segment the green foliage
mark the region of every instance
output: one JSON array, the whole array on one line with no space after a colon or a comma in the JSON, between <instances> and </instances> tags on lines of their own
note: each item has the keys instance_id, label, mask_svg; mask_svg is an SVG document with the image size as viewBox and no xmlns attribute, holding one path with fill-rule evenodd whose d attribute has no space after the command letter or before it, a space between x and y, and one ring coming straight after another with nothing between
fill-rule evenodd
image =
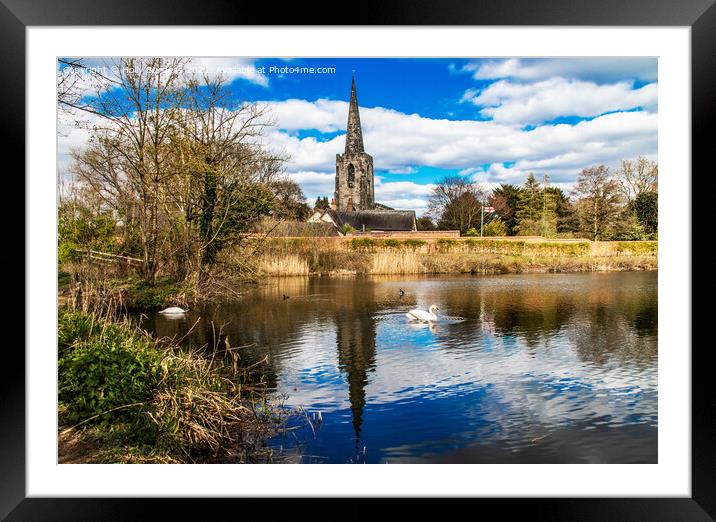
<instances>
[{"instance_id":1,"label":"green foliage","mask_svg":"<svg viewBox=\"0 0 716 522\"><path fill-rule=\"evenodd\" d=\"M73 261L79 260L79 255L77 251L79 247L77 244L70 240L66 240L59 243L58 250L58 262L63 263Z\"/></svg>"},{"instance_id":2,"label":"green foliage","mask_svg":"<svg viewBox=\"0 0 716 522\"><path fill-rule=\"evenodd\" d=\"M465 241L465 243L471 251L475 252L501 254L506 255L512 255L517 256L522 254L525 248L525 241L513 241L515 240L504 241L484 239L469 239Z\"/></svg>"},{"instance_id":3,"label":"green foliage","mask_svg":"<svg viewBox=\"0 0 716 522\"><path fill-rule=\"evenodd\" d=\"M632 210L643 227L646 234L656 234L658 229L658 193L651 191L640 193L630 204L630 209Z\"/></svg>"},{"instance_id":4,"label":"green foliage","mask_svg":"<svg viewBox=\"0 0 716 522\"><path fill-rule=\"evenodd\" d=\"M458 241L451 239L442 238L437 240L436 244L439 250L446 252L450 250L459 243Z\"/></svg>"},{"instance_id":5,"label":"green foliage","mask_svg":"<svg viewBox=\"0 0 716 522\"><path fill-rule=\"evenodd\" d=\"M71 279L71 275L67 272L62 271L58 271L58 289L65 289L69 287Z\"/></svg>"},{"instance_id":6,"label":"green foliage","mask_svg":"<svg viewBox=\"0 0 716 522\"><path fill-rule=\"evenodd\" d=\"M488 224L484 226L483 235L486 236L507 236L507 227L501 219L497 218L491 221Z\"/></svg>"},{"instance_id":7,"label":"green foliage","mask_svg":"<svg viewBox=\"0 0 716 522\"><path fill-rule=\"evenodd\" d=\"M94 439L106 456L100 461L119 462L160 456L168 462L194 462L229 454L241 454L245 459L258 450L255 444L268 436L277 419L268 409L260 389L266 377L262 366L240 367L238 355L231 352L214 352L209 359L200 352L164 345L149 334L126 322L114 322L78 312L62 310L59 317L58 401L62 423L84 424L89 433L103 435ZM254 392L265 408L255 408ZM246 383L250 389L245 396L240 393Z\"/></svg>"},{"instance_id":8,"label":"green foliage","mask_svg":"<svg viewBox=\"0 0 716 522\"><path fill-rule=\"evenodd\" d=\"M350 243L352 249L357 250L365 250L374 248L377 242L370 238L353 238Z\"/></svg>"},{"instance_id":9,"label":"green foliage","mask_svg":"<svg viewBox=\"0 0 716 522\"><path fill-rule=\"evenodd\" d=\"M423 240L408 239L403 242L404 245L414 250L418 249L425 245L427 242Z\"/></svg>"},{"instance_id":10,"label":"green foliage","mask_svg":"<svg viewBox=\"0 0 716 522\"><path fill-rule=\"evenodd\" d=\"M322 197L318 196L316 200L314 207L314 208L319 209L325 209L329 208L330 204L329 205L328 197Z\"/></svg>"},{"instance_id":11,"label":"green foliage","mask_svg":"<svg viewBox=\"0 0 716 522\"><path fill-rule=\"evenodd\" d=\"M349 234L355 232L357 230L350 225L346 223L347 224L344 224L342 228L342 232L345 234Z\"/></svg>"},{"instance_id":12,"label":"green foliage","mask_svg":"<svg viewBox=\"0 0 716 522\"><path fill-rule=\"evenodd\" d=\"M418 231L427 231L436 230L436 225L430 217L426 216L422 216L416 219L416 226Z\"/></svg>"},{"instance_id":13,"label":"green foliage","mask_svg":"<svg viewBox=\"0 0 716 522\"><path fill-rule=\"evenodd\" d=\"M60 316L60 356L58 362L58 397L60 404L68 407L68 422L77 423L95 417L104 417L100 421L110 418L137 417L131 410L138 403L143 403L150 399L152 390L161 377L162 352L155 347L151 338L116 324L99 324L95 317L82 316L76 312L62 312Z\"/></svg>"},{"instance_id":14,"label":"green foliage","mask_svg":"<svg viewBox=\"0 0 716 522\"><path fill-rule=\"evenodd\" d=\"M532 254L537 255L562 256L579 256L588 255L591 250L590 244L586 242L565 243L543 242L527 246Z\"/></svg>"},{"instance_id":15,"label":"green foliage","mask_svg":"<svg viewBox=\"0 0 716 522\"><path fill-rule=\"evenodd\" d=\"M402 243L398 240L394 239L384 239L382 243L384 247L391 248L399 248L401 244Z\"/></svg>"},{"instance_id":16,"label":"green foliage","mask_svg":"<svg viewBox=\"0 0 716 522\"><path fill-rule=\"evenodd\" d=\"M646 239L647 237L646 231L635 213L627 211L616 225L612 239L623 241L637 241Z\"/></svg>"},{"instance_id":17,"label":"green foliage","mask_svg":"<svg viewBox=\"0 0 716 522\"><path fill-rule=\"evenodd\" d=\"M250 231L252 227L260 218L269 214L275 205L275 197L273 191L266 184L257 183L239 184L233 183L220 183L218 177L215 173L207 173L204 180L205 186L201 213L199 217L199 236L204 246L202 257L202 264L211 264L215 262L217 253L223 248L235 242L241 233Z\"/></svg>"},{"instance_id":18,"label":"green foliage","mask_svg":"<svg viewBox=\"0 0 716 522\"><path fill-rule=\"evenodd\" d=\"M480 235L478 230L473 227L472 227L466 231L465 236L478 236Z\"/></svg>"},{"instance_id":19,"label":"green foliage","mask_svg":"<svg viewBox=\"0 0 716 522\"><path fill-rule=\"evenodd\" d=\"M514 228L518 235L555 237L557 232L557 219L555 194L543 188L531 172L520 192L520 198L516 215L517 224Z\"/></svg>"},{"instance_id":20,"label":"green foliage","mask_svg":"<svg viewBox=\"0 0 716 522\"><path fill-rule=\"evenodd\" d=\"M556 215L556 232L563 235L578 231L579 227L579 221L575 209L567 197L562 190L556 187L549 186L545 188L548 197L554 205L554 211Z\"/></svg>"},{"instance_id":21,"label":"green foliage","mask_svg":"<svg viewBox=\"0 0 716 522\"><path fill-rule=\"evenodd\" d=\"M497 212L507 227L507 235L511 236L516 234L515 226L517 225L517 220L516 213L519 206L521 190L519 186L511 184L503 184L494 189L490 198L489 203L491 206L495 207Z\"/></svg>"},{"instance_id":22,"label":"green foliage","mask_svg":"<svg viewBox=\"0 0 716 522\"><path fill-rule=\"evenodd\" d=\"M58 259L60 263L78 260L77 249L89 249L107 252L113 252L117 250L116 236L117 228L116 223L109 213L97 210L88 205L73 202L62 202L58 209Z\"/></svg>"},{"instance_id":23,"label":"green foliage","mask_svg":"<svg viewBox=\"0 0 716 522\"><path fill-rule=\"evenodd\" d=\"M617 243L617 251L619 254L634 255L658 255L658 242L654 241L621 241Z\"/></svg>"},{"instance_id":24,"label":"green foliage","mask_svg":"<svg viewBox=\"0 0 716 522\"><path fill-rule=\"evenodd\" d=\"M144 281L138 281L131 284L127 290L127 300L132 308L147 310L153 310L171 304L171 297L181 292L176 284L169 281L157 281L155 285L150 285Z\"/></svg>"}]
</instances>

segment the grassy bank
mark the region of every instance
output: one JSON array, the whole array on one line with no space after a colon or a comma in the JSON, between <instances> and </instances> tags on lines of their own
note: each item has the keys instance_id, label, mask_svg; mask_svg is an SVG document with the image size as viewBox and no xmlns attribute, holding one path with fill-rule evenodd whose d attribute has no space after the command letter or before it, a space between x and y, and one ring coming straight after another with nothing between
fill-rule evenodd
<instances>
[{"instance_id":1,"label":"grassy bank","mask_svg":"<svg viewBox=\"0 0 716 522\"><path fill-rule=\"evenodd\" d=\"M267 276L366 274L438 274L461 273L486 274L544 272L648 270L657 268L658 246L656 241L633 242L548 241L511 239L477 239L471 238L423 240L418 239L326 238L278 238L268 240L258 261L259 270Z\"/></svg>"},{"instance_id":2,"label":"grassy bank","mask_svg":"<svg viewBox=\"0 0 716 522\"><path fill-rule=\"evenodd\" d=\"M113 321L91 314L63 309L59 313L58 334L58 393L60 462L200 462L269 462L273 454L266 444L267 439L277 433L282 423L282 408L268 403L262 364L246 367L242 366L239 349L223 346L207 350L182 349L166 340L157 340L124 320Z\"/></svg>"},{"instance_id":3,"label":"grassy bank","mask_svg":"<svg viewBox=\"0 0 716 522\"><path fill-rule=\"evenodd\" d=\"M115 310L136 311L154 310L169 306L195 306L202 303L236 300L253 284L265 276L436 274L488 274L597 271L652 270L658 267L658 245L656 241L612 242L594 242L579 240L546 240L539 238L418 238L327 237L299 238L274 238L225 252L200 286L191 277L179 282L167 277L159 277L153 286L148 285L136 274L128 276L115 273L110 267L81 263L65 263L58 277L60 303L86 312Z\"/></svg>"}]
</instances>

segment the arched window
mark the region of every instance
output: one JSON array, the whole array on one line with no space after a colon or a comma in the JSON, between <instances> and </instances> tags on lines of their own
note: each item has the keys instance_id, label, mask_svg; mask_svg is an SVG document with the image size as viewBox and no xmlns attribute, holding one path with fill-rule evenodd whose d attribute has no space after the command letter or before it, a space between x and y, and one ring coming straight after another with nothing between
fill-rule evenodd
<instances>
[{"instance_id":1,"label":"arched window","mask_svg":"<svg viewBox=\"0 0 716 522\"><path fill-rule=\"evenodd\" d=\"M352 187L355 180L355 169L353 165L349 163L348 170L348 174L347 178L349 187Z\"/></svg>"}]
</instances>

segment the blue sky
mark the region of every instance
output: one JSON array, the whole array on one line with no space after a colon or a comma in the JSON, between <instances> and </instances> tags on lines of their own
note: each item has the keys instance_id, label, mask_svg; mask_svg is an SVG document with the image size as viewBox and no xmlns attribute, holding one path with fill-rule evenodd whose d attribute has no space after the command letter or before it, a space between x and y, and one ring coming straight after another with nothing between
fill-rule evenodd
<instances>
[{"instance_id":1,"label":"blue sky","mask_svg":"<svg viewBox=\"0 0 716 522\"><path fill-rule=\"evenodd\" d=\"M529 172L549 174L555 185L569 190L581 169L598 163L616 167L620 160L642 155L657 160L657 58L568 58L420 59L328 58L296 59L194 58L190 64L200 70L224 75L233 99L265 104L277 126L265 133L266 145L289 156L286 173L300 184L310 201L319 196L332 196L336 153L343 151L351 76L355 70L366 151L374 157L377 200L396 208L412 208L422 213L434 183L447 174L468 175L488 189L501 183L521 183ZM69 148L82 146L86 136L81 130L59 130L59 170L66 168ZM285 68L325 68L321 75Z\"/></svg>"}]
</instances>

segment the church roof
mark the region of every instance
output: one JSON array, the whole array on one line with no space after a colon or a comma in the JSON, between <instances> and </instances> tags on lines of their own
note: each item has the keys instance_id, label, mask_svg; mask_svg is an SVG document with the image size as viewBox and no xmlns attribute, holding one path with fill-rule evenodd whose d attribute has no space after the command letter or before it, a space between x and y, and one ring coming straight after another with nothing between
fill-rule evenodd
<instances>
[{"instance_id":1,"label":"church roof","mask_svg":"<svg viewBox=\"0 0 716 522\"><path fill-rule=\"evenodd\" d=\"M348 155L363 153L364 151L363 139L356 92L355 77L353 77L352 82L347 128L345 147L345 154Z\"/></svg>"},{"instance_id":2,"label":"church roof","mask_svg":"<svg viewBox=\"0 0 716 522\"><path fill-rule=\"evenodd\" d=\"M346 224L359 231L365 230L384 231L410 231L414 230L415 220L415 212L411 210L369 210L345 212L328 209L327 211L338 227L341 228Z\"/></svg>"}]
</instances>

